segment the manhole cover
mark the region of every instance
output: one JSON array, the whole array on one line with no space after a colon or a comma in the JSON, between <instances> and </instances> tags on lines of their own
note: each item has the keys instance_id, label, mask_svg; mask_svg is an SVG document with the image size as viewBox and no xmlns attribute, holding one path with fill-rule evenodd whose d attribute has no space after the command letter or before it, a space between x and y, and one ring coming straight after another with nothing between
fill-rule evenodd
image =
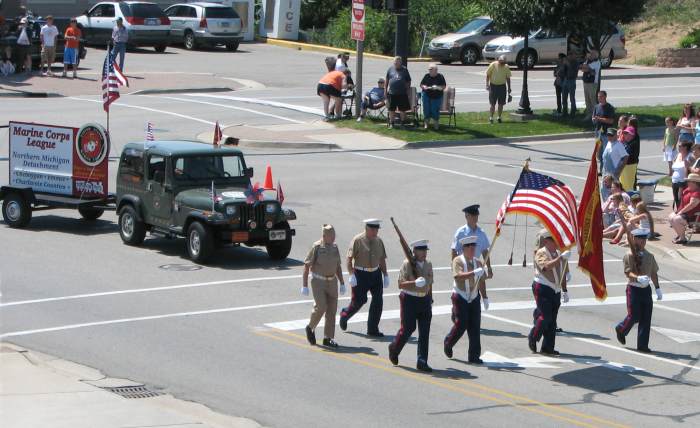
<instances>
[{"instance_id":1,"label":"manhole cover","mask_svg":"<svg viewBox=\"0 0 700 428\"><path fill-rule=\"evenodd\" d=\"M202 266L197 265L181 264L165 264L167 265L163 265L159 266L159 268L164 270L171 271L194 271L201 270Z\"/></svg>"},{"instance_id":2,"label":"manhole cover","mask_svg":"<svg viewBox=\"0 0 700 428\"><path fill-rule=\"evenodd\" d=\"M136 399L143 398L156 397L164 394L148 390L145 386L142 385L140 386L107 387L101 388L116 394L128 399Z\"/></svg>"}]
</instances>

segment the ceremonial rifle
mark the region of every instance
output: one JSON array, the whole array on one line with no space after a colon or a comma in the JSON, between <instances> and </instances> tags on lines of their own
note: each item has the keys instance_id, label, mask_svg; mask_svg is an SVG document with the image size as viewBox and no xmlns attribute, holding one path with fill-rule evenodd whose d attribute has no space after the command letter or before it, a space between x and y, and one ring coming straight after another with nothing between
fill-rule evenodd
<instances>
[{"instance_id":1,"label":"ceremonial rifle","mask_svg":"<svg viewBox=\"0 0 700 428\"><path fill-rule=\"evenodd\" d=\"M413 275L416 280L420 275L418 271L416 261L414 256L409 246L399 228L392 217L389 217L394 227L399 238L400 244L402 248L406 258L409 262L411 266Z\"/></svg>"}]
</instances>

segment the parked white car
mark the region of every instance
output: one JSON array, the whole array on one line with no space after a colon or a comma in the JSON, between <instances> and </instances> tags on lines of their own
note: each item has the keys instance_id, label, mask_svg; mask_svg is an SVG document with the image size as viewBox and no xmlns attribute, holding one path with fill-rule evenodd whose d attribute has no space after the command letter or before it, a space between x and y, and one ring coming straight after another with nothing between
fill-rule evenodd
<instances>
[{"instance_id":1,"label":"parked white car","mask_svg":"<svg viewBox=\"0 0 700 428\"><path fill-rule=\"evenodd\" d=\"M183 43L186 49L191 50L203 45L213 46L218 45L225 45L229 51L236 51L243 36L241 32L241 20L234 8L218 3L196 2L192 3L175 4L164 11L171 21L171 42L176 43Z\"/></svg>"},{"instance_id":2,"label":"parked white car","mask_svg":"<svg viewBox=\"0 0 700 428\"><path fill-rule=\"evenodd\" d=\"M524 53L524 37L503 36L492 40L487 43L482 52L483 57L488 60L496 60L499 56L504 55L508 63L515 64L521 69L526 62L530 69L537 64L548 64L556 62L560 53L568 54L570 48L567 35L558 33L554 31L545 29L540 29L530 33L528 43L529 53ZM601 61L603 68L609 67L615 59L623 59L628 55L625 46L625 37L622 29L619 25L611 26L612 36L602 48Z\"/></svg>"}]
</instances>

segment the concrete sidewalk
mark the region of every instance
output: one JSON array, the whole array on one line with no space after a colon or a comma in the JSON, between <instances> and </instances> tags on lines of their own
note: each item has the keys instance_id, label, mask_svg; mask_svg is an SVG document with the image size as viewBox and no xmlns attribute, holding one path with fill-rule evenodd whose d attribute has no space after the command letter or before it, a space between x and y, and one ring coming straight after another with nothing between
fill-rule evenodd
<instances>
[{"instance_id":1,"label":"concrete sidewalk","mask_svg":"<svg viewBox=\"0 0 700 428\"><path fill-rule=\"evenodd\" d=\"M256 428L261 426L249 419L231 417L213 412L203 405L176 399L169 395L150 392L139 383L127 380L107 378L97 370L5 343L0 343L0 420L3 428L24 428L31 427L54 428L137 428L141 427L178 428ZM125 398L126 392L139 396L157 395L145 398Z\"/></svg>"}]
</instances>

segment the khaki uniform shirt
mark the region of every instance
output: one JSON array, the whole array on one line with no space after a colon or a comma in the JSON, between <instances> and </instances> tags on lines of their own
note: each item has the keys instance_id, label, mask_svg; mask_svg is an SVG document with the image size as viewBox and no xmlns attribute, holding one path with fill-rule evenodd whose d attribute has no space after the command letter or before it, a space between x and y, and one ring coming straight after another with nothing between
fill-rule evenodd
<instances>
[{"instance_id":1,"label":"khaki uniform shirt","mask_svg":"<svg viewBox=\"0 0 700 428\"><path fill-rule=\"evenodd\" d=\"M550 287L557 293L561 292L562 275L565 275L569 269L568 262L560 261L553 269L543 270L544 265L550 262L555 258L559 256L559 251L556 251L556 255L552 256L545 246L536 251L534 263L535 271L534 281Z\"/></svg>"},{"instance_id":2,"label":"khaki uniform shirt","mask_svg":"<svg viewBox=\"0 0 700 428\"><path fill-rule=\"evenodd\" d=\"M416 266L419 276L423 277L426 281L426 285L420 289L414 285L410 286L407 288L401 289L401 292L418 297L422 297L430 293L432 289L433 279L433 272L432 263L426 260L422 263L417 262ZM404 260L399 272L398 281L400 283L408 281L413 281L416 279L413 274L413 270L408 260Z\"/></svg>"},{"instance_id":3,"label":"khaki uniform shirt","mask_svg":"<svg viewBox=\"0 0 700 428\"><path fill-rule=\"evenodd\" d=\"M341 263L341 260L339 250L336 244L326 245L322 239L313 244L305 260L305 264L308 264L312 273L327 277L334 277Z\"/></svg>"},{"instance_id":4,"label":"khaki uniform shirt","mask_svg":"<svg viewBox=\"0 0 700 428\"><path fill-rule=\"evenodd\" d=\"M454 290L468 302L473 301L477 296L479 291L478 286L479 284L473 276L467 279L454 280ZM452 267L452 273L455 275L471 271L483 266L476 258L469 260L464 257L464 255L453 258ZM485 281L485 276L482 276L481 281Z\"/></svg>"},{"instance_id":5,"label":"khaki uniform shirt","mask_svg":"<svg viewBox=\"0 0 700 428\"><path fill-rule=\"evenodd\" d=\"M347 254L348 258L352 258L354 262L354 266L367 269L373 269L378 267L382 259L386 259L386 251L382 240L378 237L372 240L368 239L364 232L354 237L351 243Z\"/></svg>"},{"instance_id":6,"label":"khaki uniform shirt","mask_svg":"<svg viewBox=\"0 0 700 428\"><path fill-rule=\"evenodd\" d=\"M638 275L644 275L649 276L658 273L659 268L655 259L654 255L646 251L643 251L641 257L641 268L637 272L632 258L632 254L628 252L623 258L624 270L625 274L632 273ZM649 286L649 284L643 285L635 281L630 281L629 284L637 287L644 288Z\"/></svg>"}]
</instances>

